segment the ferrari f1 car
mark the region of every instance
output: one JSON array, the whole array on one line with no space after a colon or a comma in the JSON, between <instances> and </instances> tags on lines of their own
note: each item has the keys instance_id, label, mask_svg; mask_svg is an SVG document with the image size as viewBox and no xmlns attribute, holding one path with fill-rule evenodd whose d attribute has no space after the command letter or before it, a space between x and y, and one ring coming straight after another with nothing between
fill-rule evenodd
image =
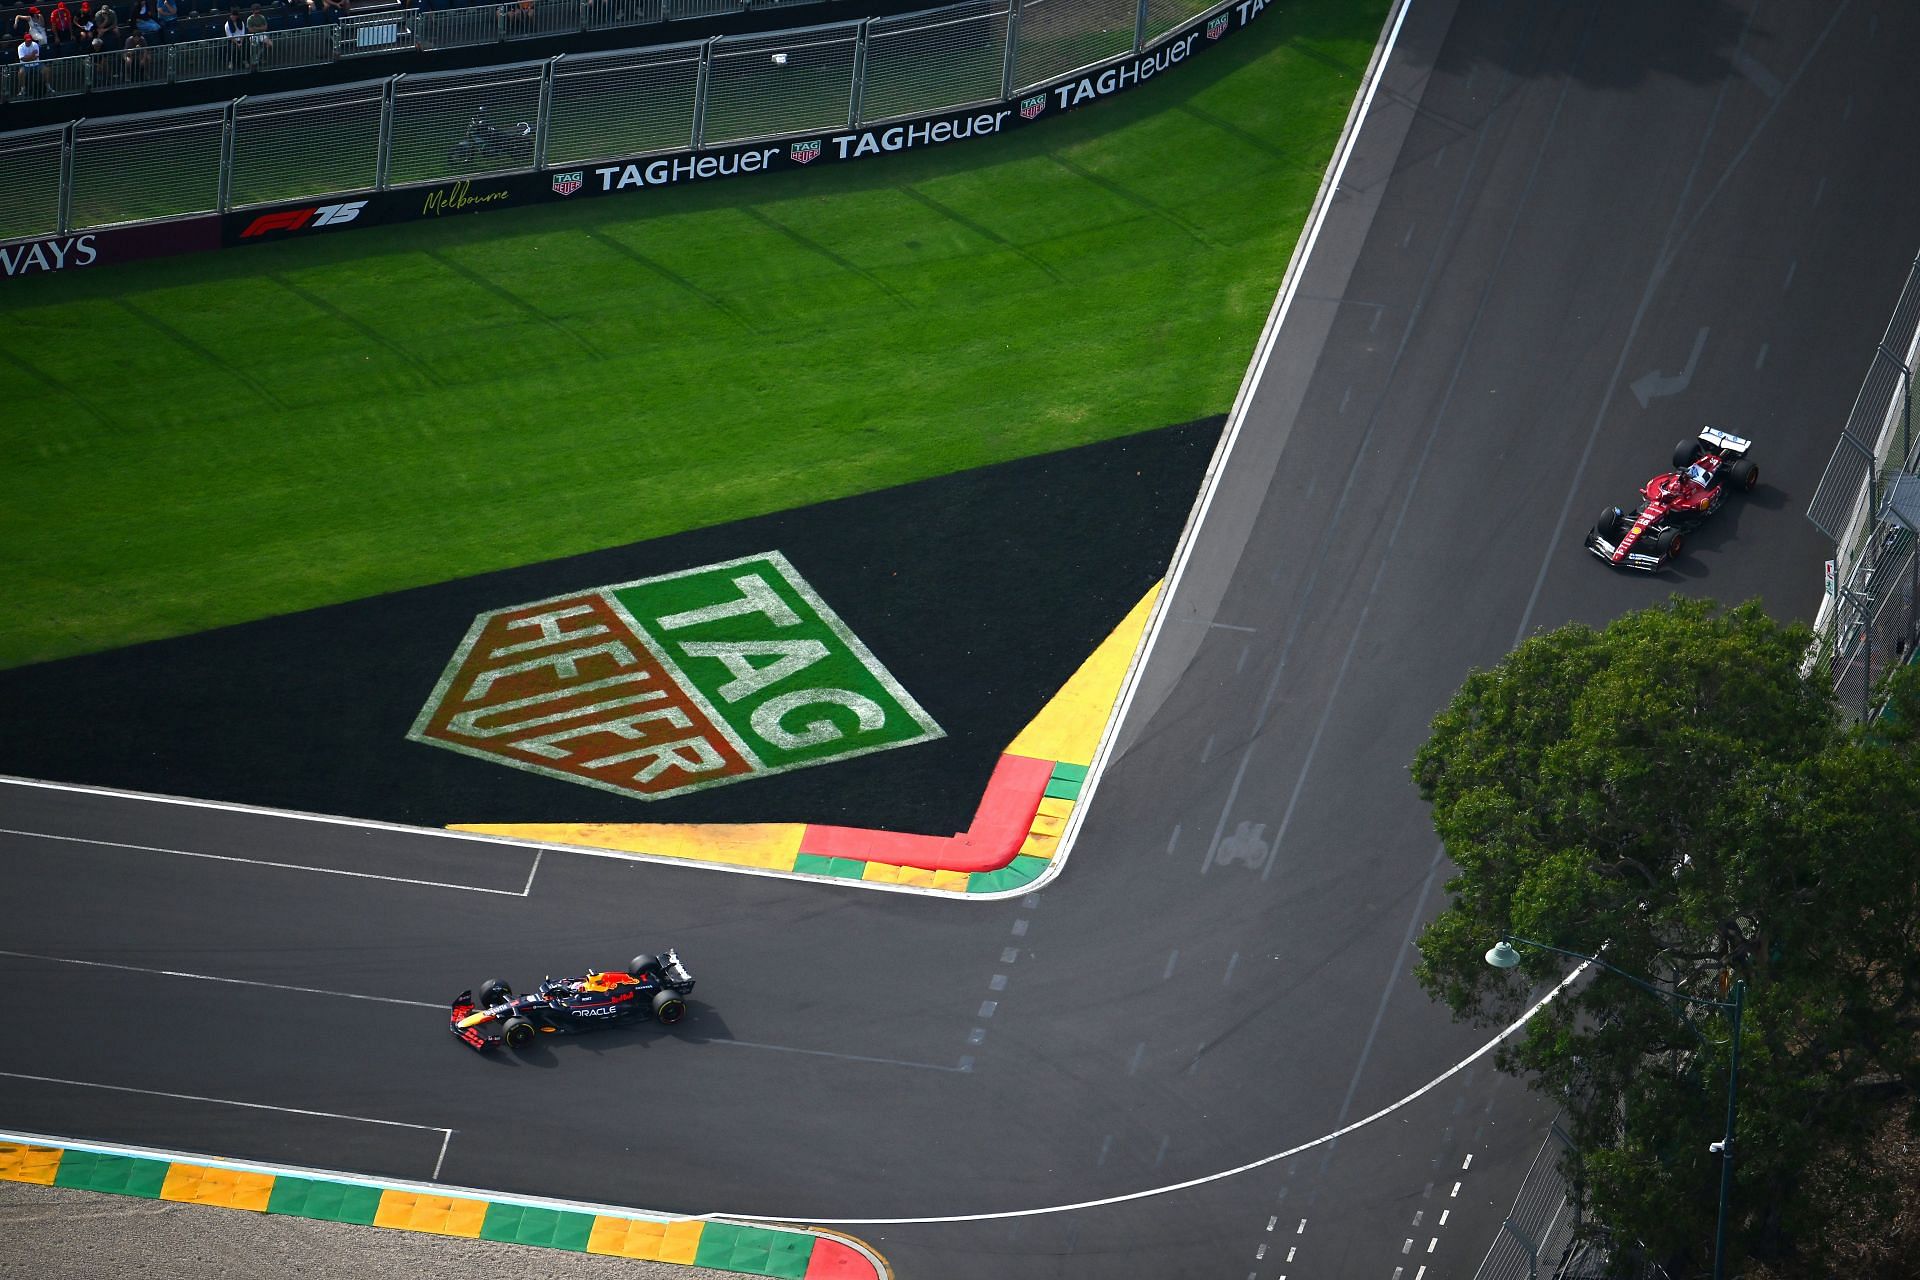
<instances>
[{"instance_id":1,"label":"ferrari f1 car","mask_svg":"<svg viewBox=\"0 0 1920 1280\"><path fill-rule=\"evenodd\" d=\"M546 978L528 995L516 996L502 979L487 979L475 993L467 990L452 1002L449 1024L453 1034L475 1050L485 1052L502 1044L518 1050L546 1034L570 1034L642 1018L652 1018L664 1024L678 1023L686 1014L685 998L696 982L673 948L669 948L663 955L636 955L625 972L598 972L591 970L579 978Z\"/></svg>"},{"instance_id":2,"label":"ferrari f1 car","mask_svg":"<svg viewBox=\"0 0 1920 1280\"><path fill-rule=\"evenodd\" d=\"M1620 506L1607 507L1587 536L1586 547L1613 567L1651 572L1661 569L1680 552L1686 533L1719 509L1731 491L1749 492L1758 484L1758 466L1746 456L1752 441L1707 426L1695 438L1681 441L1674 450L1673 469L1649 480L1642 488L1640 504L1630 514Z\"/></svg>"}]
</instances>

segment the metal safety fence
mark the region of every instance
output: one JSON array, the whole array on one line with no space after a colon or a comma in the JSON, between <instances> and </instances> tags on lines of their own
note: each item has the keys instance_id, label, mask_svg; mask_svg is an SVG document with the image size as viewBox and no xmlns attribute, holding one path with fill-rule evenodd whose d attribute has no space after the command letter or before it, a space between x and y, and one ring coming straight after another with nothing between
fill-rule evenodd
<instances>
[{"instance_id":1,"label":"metal safety fence","mask_svg":"<svg viewBox=\"0 0 1920 1280\"><path fill-rule=\"evenodd\" d=\"M826 0L511 0L455 8L397 8L348 16L339 22L281 28L259 33L148 45L0 66L0 101L42 99L334 63L374 55L437 50L631 27L830 2Z\"/></svg>"},{"instance_id":2,"label":"metal safety fence","mask_svg":"<svg viewBox=\"0 0 1920 1280\"><path fill-rule=\"evenodd\" d=\"M411 74L182 109L0 134L0 243L321 198L734 144L840 128L864 128L1003 99L1133 51L1153 62L1182 53L1155 50L1168 33L1220 6L1220 0L968 0L917 13L607 53L573 55L480 70Z\"/></svg>"},{"instance_id":3,"label":"metal safety fence","mask_svg":"<svg viewBox=\"0 0 1920 1280\"><path fill-rule=\"evenodd\" d=\"M1825 566L1825 594L1816 627L1815 664L1829 672L1839 704L1851 717L1870 717L1874 686L1891 665L1911 659L1920 630L1915 598L1920 595L1920 562L1915 556L1916 522L1920 522L1920 447L1913 406L1913 370L1920 353L1920 258L1916 259L1808 511L1808 518L1834 542L1834 553Z\"/></svg>"}]
</instances>

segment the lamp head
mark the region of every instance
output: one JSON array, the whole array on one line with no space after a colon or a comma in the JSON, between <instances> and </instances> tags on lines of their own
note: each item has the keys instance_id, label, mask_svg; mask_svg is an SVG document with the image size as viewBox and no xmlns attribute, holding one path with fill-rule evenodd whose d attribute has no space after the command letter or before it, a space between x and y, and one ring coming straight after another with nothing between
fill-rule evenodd
<instances>
[{"instance_id":1,"label":"lamp head","mask_svg":"<svg viewBox=\"0 0 1920 1280\"><path fill-rule=\"evenodd\" d=\"M1519 953L1507 940L1503 939L1485 953L1485 959L1488 964L1499 969L1510 969L1519 965L1522 959Z\"/></svg>"}]
</instances>

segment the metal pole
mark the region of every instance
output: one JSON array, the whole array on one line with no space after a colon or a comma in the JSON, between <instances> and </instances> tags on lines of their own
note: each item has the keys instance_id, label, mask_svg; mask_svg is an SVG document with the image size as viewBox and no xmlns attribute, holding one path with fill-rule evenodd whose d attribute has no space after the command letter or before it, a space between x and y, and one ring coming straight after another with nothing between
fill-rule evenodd
<instances>
[{"instance_id":1,"label":"metal pole","mask_svg":"<svg viewBox=\"0 0 1920 1280\"><path fill-rule=\"evenodd\" d=\"M719 37L715 36L703 42L695 89L694 117L689 147L697 149L703 145L705 117L711 70L711 63L713 48Z\"/></svg>"},{"instance_id":2,"label":"metal pole","mask_svg":"<svg viewBox=\"0 0 1920 1280\"><path fill-rule=\"evenodd\" d=\"M1136 11L1136 19L1135 32L1133 43L1133 52L1137 54L1143 49L1149 19L1149 0L1139 0Z\"/></svg>"},{"instance_id":3,"label":"metal pole","mask_svg":"<svg viewBox=\"0 0 1920 1280\"><path fill-rule=\"evenodd\" d=\"M847 122L847 127L851 130L859 126L864 105L864 94L870 19L861 21L857 36Z\"/></svg>"},{"instance_id":4,"label":"metal pole","mask_svg":"<svg viewBox=\"0 0 1920 1280\"><path fill-rule=\"evenodd\" d=\"M246 98L246 94L230 102L223 113L217 207L219 212L224 213L230 211L235 142L237 108Z\"/></svg>"},{"instance_id":5,"label":"metal pole","mask_svg":"<svg viewBox=\"0 0 1920 1280\"><path fill-rule=\"evenodd\" d=\"M541 74L536 124L534 167L536 171L545 167L552 107L553 87L558 62L566 55L555 55L544 64Z\"/></svg>"},{"instance_id":6,"label":"metal pole","mask_svg":"<svg viewBox=\"0 0 1920 1280\"><path fill-rule=\"evenodd\" d=\"M64 126L62 138L60 178L57 218L60 234L66 234L70 229L74 167L74 151L76 144L76 130L78 124L84 122L84 118Z\"/></svg>"},{"instance_id":7,"label":"metal pole","mask_svg":"<svg viewBox=\"0 0 1920 1280\"><path fill-rule=\"evenodd\" d=\"M1745 986L1744 980L1737 980L1733 986L1730 1016L1732 1040L1730 1057L1725 1130L1720 1152L1722 1160L1714 1256L1714 1280L1725 1280L1725 1247L1734 1162L1738 1075Z\"/></svg>"},{"instance_id":8,"label":"metal pole","mask_svg":"<svg viewBox=\"0 0 1920 1280\"><path fill-rule=\"evenodd\" d=\"M402 73L387 80L383 87L381 107L381 116L377 148L376 171L376 190L385 191L389 186L391 142L395 93L399 82L406 73Z\"/></svg>"},{"instance_id":9,"label":"metal pole","mask_svg":"<svg viewBox=\"0 0 1920 1280\"><path fill-rule=\"evenodd\" d=\"M1017 71L1017 57L1020 11L1020 0L1009 0L1007 27L1003 60L1003 78L1001 98L1010 98L1014 93Z\"/></svg>"}]
</instances>

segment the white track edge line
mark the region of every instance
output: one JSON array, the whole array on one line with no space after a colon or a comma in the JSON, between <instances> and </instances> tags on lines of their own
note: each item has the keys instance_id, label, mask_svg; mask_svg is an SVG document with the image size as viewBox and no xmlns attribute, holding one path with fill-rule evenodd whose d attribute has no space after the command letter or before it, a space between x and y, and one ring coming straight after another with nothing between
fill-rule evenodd
<instances>
[{"instance_id":1,"label":"white track edge line","mask_svg":"<svg viewBox=\"0 0 1920 1280\"><path fill-rule=\"evenodd\" d=\"M1308 1141L1240 1165L1167 1185L1086 1201L1024 1209L968 1214L904 1218L812 1218L782 1215L765 1220L824 1225L863 1226L888 1225L925 1225L982 1222L1060 1214L1148 1199L1230 1179L1333 1142L1405 1108L1485 1056L1520 1029L1585 973L1590 963L1584 961L1515 1020L1466 1057L1415 1090L1360 1119ZM727 1214L745 1220L760 1221L756 1216Z\"/></svg>"},{"instance_id":2,"label":"white track edge line","mask_svg":"<svg viewBox=\"0 0 1920 1280\"><path fill-rule=\"evenodd\" d=\"M428 1132L452 1132L447 1126L438 1126L246 1101L180 1093L105 1083L0 1070L0 1078L13 1079L64 1086L99 1090L276 1112L313 1118L334 1119Z\"/></svg>"},{"instance_id":3,"label":"white track edge line","mask_svg":"<svg viewBox=\"0 0 1920 1280\"><path fill-rule=\"evenodd\" d=\"M1349 117L1340 145L1320 188L1306 234L1300 237L1230 414L1227 427L1173 558L1172 566L1151 615L1145 637L1128 668L1116 705L1106 724L1087 775L1048 868L1033 881L1017 890L967 896L982 899L1003 898L1040 889L1061 873L1081 830L1086 810L1103 775L1150 658L1164 628L1173 601L1269 361L1347 167L1354 152L1413 0L1400 0L1384 25L1366 74L1366 86Z\"/></svg>"}]
</instances>

